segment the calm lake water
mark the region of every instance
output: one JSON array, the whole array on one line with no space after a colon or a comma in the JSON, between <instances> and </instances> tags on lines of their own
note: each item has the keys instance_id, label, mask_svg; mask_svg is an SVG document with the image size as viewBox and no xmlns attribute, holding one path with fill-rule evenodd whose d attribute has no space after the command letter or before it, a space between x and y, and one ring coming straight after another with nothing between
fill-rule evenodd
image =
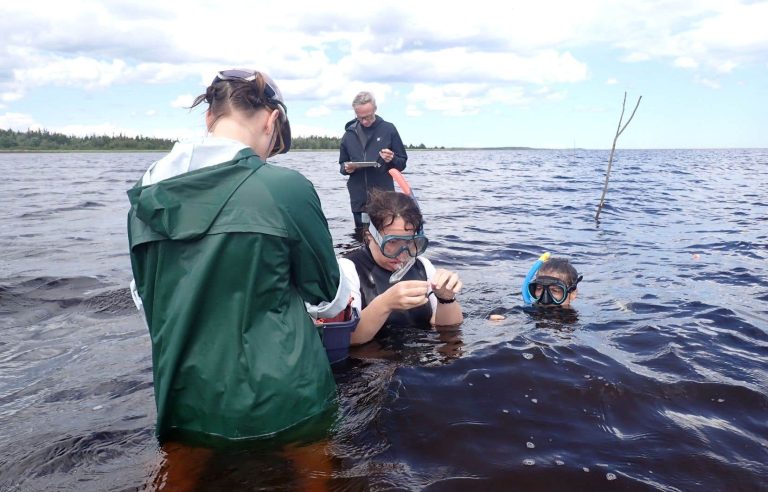
<instances>
[{"instance_id":1,"label":"calm lake water","mask_svg":"<svg viewBox=\"0 0 768 492\"><path fill-rule=\"evenodd\" d=\"M125 288L131 276L125 229L128 189L160 154L0 154L0 491L140 490L193 484L200 490L294 490L319 482L330 490L590 490L743 491L768 490L768 150L618 150L600 224L594 221L609 152L605 151L480 151L411 152L406 176L421 202L431 243L427 254L437 265L458 271L466 287L460 297L467 319L459 329L397 333L396 337L352 350L350 359L336 366L341 415L326 444L327 459L314 466L283 453L253 450L181 455L160 448L152 435L155 420L149 335ZM560 317L521 309L520 282L532 264L545 251L570 258L583 276L574 316ZM294 152L273 161L303 173L316 184L339 253L354 246L347 192L333 152ZM498 307L509 310L505 321L488 321L487 314ZM180 481L167 470L179 462L188 469Z\"/></svg>"}]
</instances>

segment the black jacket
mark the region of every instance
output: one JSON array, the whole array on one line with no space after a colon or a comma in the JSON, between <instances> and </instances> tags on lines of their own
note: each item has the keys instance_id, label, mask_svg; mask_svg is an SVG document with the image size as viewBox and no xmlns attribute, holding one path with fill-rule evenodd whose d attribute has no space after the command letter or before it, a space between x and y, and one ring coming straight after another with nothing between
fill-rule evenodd
<instances>
[{"instance_id":1,"label":"black jacket","mask_svg":"<svg viewBox=\"0 0 768 492\"><path fill-rule=\"evenodd\" d=\"M348 259L354 263L360 282L361 308L365 309L373 300L391 287L389 280L393 272L384 269L377 265L368 247L364 245L344 255ZM386 328L390 326L403 327L409 326L424 327L431 327L432 305L428 302L426 304L407 310L396 310L391 313L380 332L382 334L386 334ZM401 280L428 280L425 266L422 262L417 260L411 268Z\"/></svg>"},{"instance_id":2,"label":"black jacket","mask_svg":"<svg viewBox=\"0 0 768 492\"><path fill-rule=\"evenodd\" d=\"M349 122L345 125L345 132L341 141L339 162L341 174L350 176L347 185L350 196L351 208L353 212L362 212L366 202L368 190L374 188L389 190L394 190L394 183L387 171L392 168L402 171L406 168L407 154L405 148L395 126L376 115L376 119L371 127L367 137L360 124L356 119ZM378 167L361 168L352 173L345 173L344 168L344 162L364 162L375 161L382 165ZM392 150L395 155L391 162L387 164L379 155L379 151L386 148Z\"/></svg>"}]
</instances>

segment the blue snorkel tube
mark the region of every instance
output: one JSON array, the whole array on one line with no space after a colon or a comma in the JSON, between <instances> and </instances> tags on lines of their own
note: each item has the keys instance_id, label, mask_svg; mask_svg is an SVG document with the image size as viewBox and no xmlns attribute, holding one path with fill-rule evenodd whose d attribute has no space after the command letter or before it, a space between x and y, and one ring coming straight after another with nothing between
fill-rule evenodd
<instances>
[{"instance_id":1,"label":"blue snorkel tube","mask_svg":"<svg viewBox=\"0 0 768 492\"><path fill-rule=\"evenodd\" d=\"M540 268L550 257L550 253L546 252L540 256L538 260L533 264L525 278L522 285L522 297L525 304L529 305L533 304L533 299L529 292L528 286Z\"/></svg>"}]
</instances>

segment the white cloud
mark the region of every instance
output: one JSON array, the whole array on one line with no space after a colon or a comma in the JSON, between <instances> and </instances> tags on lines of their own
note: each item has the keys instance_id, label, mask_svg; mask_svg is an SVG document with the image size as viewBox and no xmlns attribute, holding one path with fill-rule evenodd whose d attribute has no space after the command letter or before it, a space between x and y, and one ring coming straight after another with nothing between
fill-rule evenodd
<instances>
[{"instance_id":1,"label":"white cloud","mask_svg":"<svg viewBox=\"0 0 768 492\"><path fill-rule=\"evenodd\" d=\"M763 27L768 16L768 2L743 2L732 0L712 0L692 3L679 0L669 0L656 5L652 2L640 2L633 4L622 4L628 15L635 9L635 22L629 22L629 17L621 16L619 23L627 22L626 39L616 39L616 45L628 50L627 61L638 61L656 59L671 59L676 66L687 69L695 68L719 71L729 70L738 64L754 63L764 59L768 44L768 31ZM664 16L652 16L647 8L660 10L663 5ZM629 29L634 23L634 29Z\"/></svg>"},{"instance_id":2,"label":"white cloud","mask_svg":"<svg viewBox=\"0 0 768 492\"><path fill-rule=\"evenodd\" d=\"M343 131L336 129L330 130L324 127L315 126L299 124L295 125L291 124L291 132L293 136L304 136L302 137L316 136L341 137Z\"/></svg>"},{"instance_id":3,"label":"white cloud","mask_svg":"<svg viewBox=\"0 0 768 492\"><path fill-rule=\"evenodd\" d=\"M180 95L170 103L170 106L174 108L182 108L186 109L190 107L196 96L189 94L184 94Z\"/></svg>"},{"instance_id":4,"label":"white cloud","mask_svg":"<svg viewBox=\"0 0 768 492\"><path fill-rule=\"evenodd\" d=\"M8 112L0 116L0 128L5 129L9 129L17 131L24 131L41 129L41 126L36 122L32 116L20 113Z\"/></svg>"},{"instance_id":5,"label":"white cloud","mask_svg":"<svg viewBox=\"0 0 768 492\"><path fill-rule=\"evenodd\" d=\"M16 90L14 91L4 92L0 94L0 100L6 102L10 102L18 100L22 98L24 94L22 91Z\"/></svg>"},{"instance_id":6,"label":"white cloud","mask_svg":"<svg viewBox=\"0 0 768 492\"><path fill-rule=\"evenodd\" d=\"M698 76L693 79L697 84L713 89L720 89L721 85L718 81Z\"/></svg>"},{"instance_id":7,"label":"white cloud","mask_svg":"<svg viewBox=\"0 0 768 492\"><path fill-rule=\"evenodd\" d=\"M98 61L92 58L79 56L72 59L64 59L60 58L47 60L43 65L18 69L14 70L14 76L15 82L27 86L57 85L74 86L88 88L107 87L124 78L128 65L123 60L112 60L108 62Z\"/></svg>"},{"instance_id":8,"label":"white cloud","mask_svg":"<svg viewBox=\"0 0 768 492\"><path fill-rule=\"evenodd\" d=\"M406 115L410 117L420 117L424 115L424 111L414 106L410 105L409 104L406 108Z\"/></svg>"},{"instance_id":9,"label":"white cloud","mask_svg":"<svg viewBox=\"0 0 768 492\"><path fill-rule=\"evenodd\" d=\"M680 68L695 69L699 67L699 63L691 57L685 56L681 56L674 60L674 65Z\"/></svg>"},{"instance_id":10,"label":"white cloud","mask_svg":"<svg viewBox=\"0 0 768 492\"><path fill-rule=\"evenodd\" d=\"M551 102L557 102L565 100L567 97L567 92L565 91L560 91L556 92L551 92L544 95L545 99Z\"/></svg>"},{"instance_id":11,"label":"white cloud","mask_svg":"<svg viewBox=\"0 0 768 492\"><path fill-rule=\"evenodd\" d=\"M525 56L510 52L476 52L463 47L458 47L436 51L414 51L406 53L391 54L380 52L361 52L341 60L340 65L343 70L350 74L350 78L373 81L432 83L464 83L519 82L535 84L570 83L584 80L589 73L586 64L577 60L569 53L560 53L554 50L548 50Z\"/></svg>"},{"instance_id":12,"label":"white cloud","mask_svg":"<svg viewBox=\"0 0 768 492\"><path fill-rule=\"evenodd\" d=\"M735 62L730 60L726 60L721 62L714 67L718 72L723 73L729 73L733 71L739 64Z\"/></svg>"},{"instance_id":13,"label":"white cloud","mask_svg":"<svg viewBox=\"0 0 768 492\"><path fill-rule=\"evenodd\" d=\"M212 0L161 3L156 0L70 0L64 8L59 0L35 0L0 4L0 101L18 114L31 110L19 103L25 97L40 97L47 86L65 87L61 94L88 88L89 120L71 111L72 122L93 121L115 122L86 128L99 132L126 132L116 115L143 114L151 107L187 108L195 97L181 92L199 94L219 68L251 67L267 71L280 85L294 120L352 114L351 100L359 90L371 90L377 97L380 110L385 117L389 107L404 108L409 117L464 116L505 109L501 106L532 107L538 102L563 101L598 78L598 84L610 73L605 85L640 84L638 78L623 71L615 62L642 63L655 70L660 62L674 70L689 71L694 82L715 89L722 74L734 74L728 81L752 75L747 68L767 68L768 30L762 26L768 15L768 2L744 0L650 0L642 2L616 2L609 0L506 2L477 0L465 8L453 8L435 0L392 0L383 4L335 0L328 2L231 0L225 9ZM173 136L204 133L201 117L198 129L152 129L159 118L145 118L147 127L140 133L173 132ZM166 90L159 102L141 98L143 91ZM309 109L304 114L292 113L294 101ZM132 102L127 87L139 96ZM44 122L43 110L34 117Z\"/></svg>"},{"instance_id":14,"label":"white cloud","mask_svg":"<svg viewBox=\"0 0 768 492\"><path fill-rule=\"evenodd\" d=\"M306 116L311 118L325 116L331 114L331 110L326 106L319 106L308 109L306 112Z\"/></svg>"},{"instance_id":15,"label":"white cloud","mask_svg":"<svg viewBox=\"0 0 768 492\"><path fill-rule=\"evenodd\" d=\"M6 3L0 9L0 69L5 68L21 86L51 84L93 88L128 82L165 83L195 74L206 85L214 70L225 66L249 66L270 72L289 95L321 101L331 108L348 104L346 90L367 81L391 86L397 83L487 83L570 84L585 80L590 74L581 50L597 44L616 47L622 59L632 62L666 59L683 68L706 67L725 72L752 60L762 60L768 45L768 32L762 25L768 16L768 2L744 3L734 0L659 0L635 3L598 0L498 4L489 0L477 0L467 9L447 8L439 1L391 1L384 5L361 5L350 1L320 2L234 1L227 3L226 22L215 22L224 15L218 2L195 0L176 5L150 0L105 3L92 0L72 0L64 10L55 0ZM281 22L253 22L263 12L279 13Z\"/></svg>"},{"instance_id":16,"label":"white cloud","mask_svg":"<svg viewBox=\"0 0 768 492\"><path fill-rule=\"evenodd\" d=\"M448 116L464 116L477 114L488 106L500 104L519 105L527 104L529 99L521 88L508 86L492 86L488 84L444 84L440 85L422 84L415 84L412 91L407 95L407 114L412 115L419 115L425 112L434 112Z\"/></svg>"}]
</instances>

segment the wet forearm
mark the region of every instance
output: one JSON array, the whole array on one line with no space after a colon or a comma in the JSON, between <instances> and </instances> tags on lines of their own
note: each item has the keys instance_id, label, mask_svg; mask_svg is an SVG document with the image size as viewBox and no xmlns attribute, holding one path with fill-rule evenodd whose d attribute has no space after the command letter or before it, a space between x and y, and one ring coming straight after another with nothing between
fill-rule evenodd
<instances>
[{"instance_id":1,"label":"wet forearm","mask_svg":"<svg viewBox=\"0 0 768 492\"><path fill-rule=\"evenodd\" d=\"M377 334L388 318L392 311L387 304L386 300L383 295L375 298L369 305L364 308L360 314L360 320L356 328L351 335L351 345L359 345L369 342Z\"/></svg>"},{"instance_id":2,"label":"wet forearm","mask_svg":"<svg viewBox=\"0 0 768 492\"><path fill-rule=\"evenodd\" d=\"M444 304L438 303L434 319L434 324L439 326L452 325L456 325L463 322L463 313L461 307L458 301L452 302L454 303Z\"/></svg>"}]
</instances>

